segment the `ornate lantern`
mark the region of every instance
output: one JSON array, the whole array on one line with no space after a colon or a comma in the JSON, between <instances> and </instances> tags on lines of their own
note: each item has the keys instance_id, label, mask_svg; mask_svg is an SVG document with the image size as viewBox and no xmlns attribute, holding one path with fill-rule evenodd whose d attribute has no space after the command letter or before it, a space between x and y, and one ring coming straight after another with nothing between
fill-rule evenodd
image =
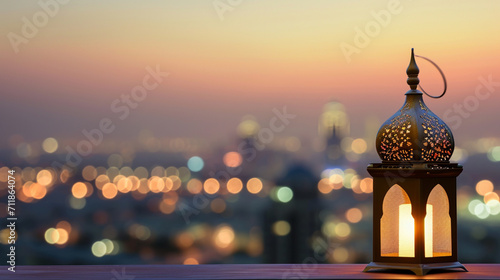
<instances>
[{"instance_id":1,"label":"ornate lantern","mask_svg":"<svg viewBox=\"0 0 500 280\"><path fill-rule=\"evenodd\" d=\"M376 149L383 163L373 163L368 166L368 171L373 178L373 261L365 268L365 272L371 269L397 269L410 270L419 275L424 275L429 271L435 269L451 269L458 268L467 271L465 267L457 261L457 243L456 178L462 171L462 166L448 162L454 150L454 139L449 127L424 104L421 91L417 90L419 69L416 64L412 48L411 60L407 70L408 77L407 82L411 89L406 94L406 100L402 108L384 123L379 130L376 141Z\"/></svg>"}]
</instances>

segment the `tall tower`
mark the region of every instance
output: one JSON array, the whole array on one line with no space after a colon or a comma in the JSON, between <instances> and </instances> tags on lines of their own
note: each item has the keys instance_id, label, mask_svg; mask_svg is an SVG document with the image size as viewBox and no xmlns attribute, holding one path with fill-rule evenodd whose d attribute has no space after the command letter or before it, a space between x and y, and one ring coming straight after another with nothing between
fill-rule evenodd
<instances>
[{"instance_id":1,"label":"tall tower","mask_svg":"<svg viewBox=\"0 0 500 280\"><path fill-rule=\"evenodd\" d=\"M333 101L325 104L323 112L319 120L319 125L318 129L319 135L325 142L325 163L327 168L344 165L346 163L344 153L341 147L342 140L350 134L350 123L343 104L338 102Z\"/></svg>"},{"instance_id":2,"label":"tall tower","mask_svg":"<svg viewBox=\"0 0 500 280\"><path fill-rule=\"evenodd\" d=\"M251 115L245 115L240 123L237 128L237 133L240 138L241 139L245 142L245 146L243 147L254 147L255 145L256 138L257 134L260 129L260 126L257 121L255 117Z\"/></svg>"}]
</instances>

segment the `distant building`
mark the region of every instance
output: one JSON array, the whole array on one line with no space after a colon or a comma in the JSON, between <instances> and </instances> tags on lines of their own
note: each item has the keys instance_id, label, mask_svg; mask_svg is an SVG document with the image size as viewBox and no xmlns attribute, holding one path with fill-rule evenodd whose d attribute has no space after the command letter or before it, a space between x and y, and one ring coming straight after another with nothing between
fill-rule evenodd
<instances>
[{"instance_id":1,"label":"distant building","mask_svg":"<svg viewBox=\"0 0 500 280\"><path fill-rule=\"evenodd\" d=\"M320 232L320 222L319 218L320 206L317 187L318 178L306 167L302 165L295 165L288 169L285 175L276 181L277 188L288 186L293 192L293 198L289 201L285 203L275 200L264 214L264 224L263 228L264 234L264 263L302 263L308 258L314 255L312 244L313 237Z\"/></svg>"},{"instance_id":2,"label":"distant building","mask_svg":"<svg viewBox=\"0 0 500 280\"><path fill-rule=\"evenodd\" d=\"M326 168L341 166L346 165L345 155L341 146L342 140L350 135L350 123L343 104L341 103L333 101L325 104L323 112L320 116L318 130L319 135L325 142L325 146L324 155Z\"/></svg>"}]
</instances>

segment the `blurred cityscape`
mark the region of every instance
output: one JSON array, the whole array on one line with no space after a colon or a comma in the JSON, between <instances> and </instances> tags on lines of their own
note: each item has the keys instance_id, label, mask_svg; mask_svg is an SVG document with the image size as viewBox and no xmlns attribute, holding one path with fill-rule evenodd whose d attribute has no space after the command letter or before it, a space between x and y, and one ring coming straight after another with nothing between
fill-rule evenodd
<instances>
[{"instance_id":1,"label":"blurred cityscape","mask_svg":"<svg viewBox=\"0 0 500 280\"><path fill-rule=\"evenodd\" d=\"M10 148L1 151L0 180L0 217L7 218L7 170L15 170L17 198L16 208L18 241L16 254L19 264L176 264L243 263L366 263L371 261L372 201L372 179L365 170L369 162L380 162L373 145L380 123L370 122L363 137L351 135L348 112L340 102L330 102L325 105L318 121L318 134L308 139L280 135L288 120L278 113L270 122L246 115L226 143L208 143L202 139L174 138L158 138L144 130L137 138L122 141L102 139L102 143L92 146L90 140L100 138L97 132L84 141L49 138L27 143L19 134L8 138ZM464 146L456 147L452 161L464 164L464 171L458 178L458 228L459 260L464 263L500 262L500 237L499 233L500 211L500 138L480 138L462 142ZM9 229L0 230L1 247L8 247Z\"/></svg>"}]
</instances>

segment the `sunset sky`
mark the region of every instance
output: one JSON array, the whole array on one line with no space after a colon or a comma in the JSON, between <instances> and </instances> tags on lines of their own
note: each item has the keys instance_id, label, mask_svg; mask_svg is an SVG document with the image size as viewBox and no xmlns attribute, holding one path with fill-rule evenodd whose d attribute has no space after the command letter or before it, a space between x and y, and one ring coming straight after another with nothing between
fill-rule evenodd
<instances>
[{"instance_id":1,"label":"sunset sky","mask_svg":"<svg viewBox=\"0 0 500 280\"><path fill-rule=\"evenodd\" d=\"M318 118L325 103L333 99L344 103L351 120L353 135L363 137L367 118L383 121L401 107L407 89L405 71L409 61L411 47L418 54L432 59L442 68L448 80L448 91L442 99L425 98L427 104L440 118L456 104L473 103L475 89L481 85L480 77L497 83L489 91L483 86L481 92L490 96L478 101L468 118L461 119L462 124L453 130L456 138L500 136L498 124L500 97L500 25L498 21L500 1L342 1L320 0L313 1L283 0L233 1L155 0L141 1L121 0L109 1L87 0L59 4L48 21L28 38L23 34L24 18L33 23L33 16L44 12L37 1L1 1L0 6L0 51L1 131L3 135L0 146L5 147L8 138L15 133L29 140L40 140L48 137L65 138L81 138L81 131L98 127L99 120L106 117L116 122L116 131L110 136L119 139L134 139L142 129L148 129L158 136L194 137L214 140L225 139L234 133L243 116L252 114L264 125L271 117L273 108L288 107L287 111L298 115L283 134L301 137L316 135ZM155 89L122 121L110 108L110 104L142 83L147 67L156 68L171 74ZM421 71L420 80L425 89L434 94L440 94L443 87L439 72L423 59L416 59ZM359 30L365 33L367 27L371 35L362 47L354 42ZM342 43L358 48L347 60L341 48ZM12 38L24 37L24 42L13 47ZM376 21L377 15L388 15L382 23ZM218 13L216 7L231 7Z\"/></svg>"}]
</instances>

